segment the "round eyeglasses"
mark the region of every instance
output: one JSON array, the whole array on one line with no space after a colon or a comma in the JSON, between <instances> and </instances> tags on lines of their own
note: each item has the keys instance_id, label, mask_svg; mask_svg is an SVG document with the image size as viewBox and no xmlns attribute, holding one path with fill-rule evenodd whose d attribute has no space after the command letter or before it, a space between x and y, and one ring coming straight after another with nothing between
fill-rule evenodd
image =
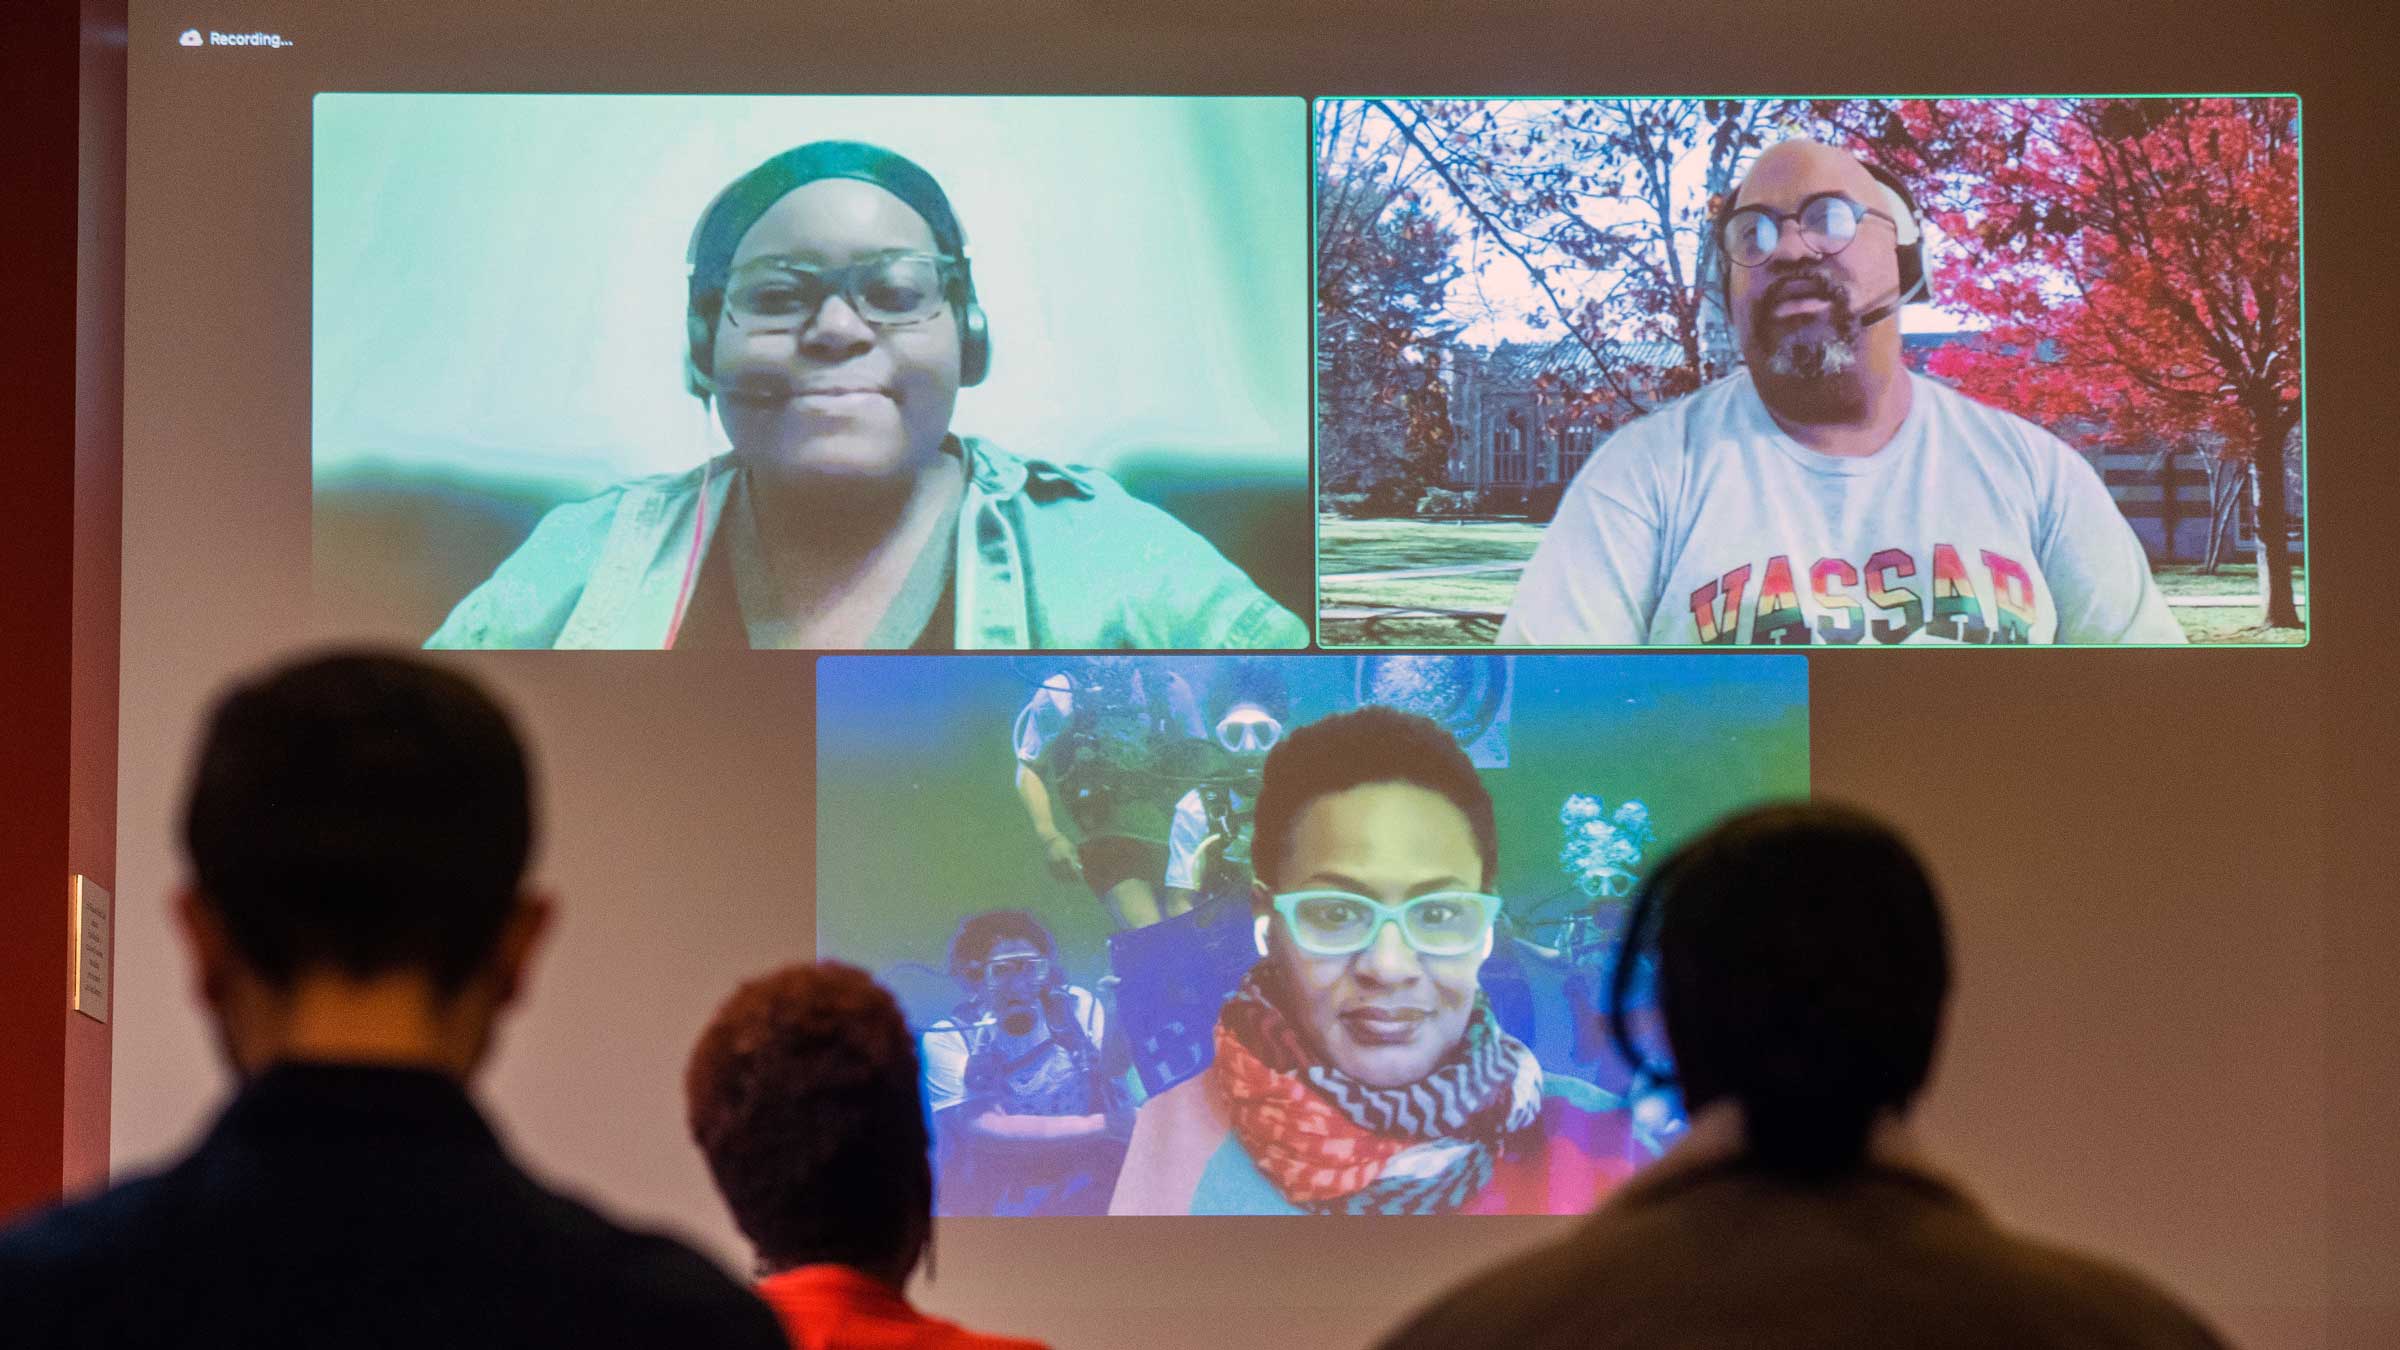
<instances>
[{"instance_id":1,"label":"round eyeglasses","mask_svg":"<svg viewBox=\"0 0 2400 1350\"><path fill-rule=\"evenodd\" d=\"M1440 892L1414 897L1395 907L1358 894L1336 890L1312 890L1274 895L1273 902L1295 944L1305 953L1321 957L1347 956L1368 949L1386 923L1397 923L1408 945L1423 956L1458 957L1479 950L1503 905L1498 896L1471 892Z\"/></svg>"},{"instance_id":2,"label":"round eyeglasses","mask_svg":"<svg viewBox=\"0 0 2400 1350\"><path fill-rule=\"evenodd\" d=\"M1881 219L1898 233L1899 227L1893 217L1839 192L1816 194L1804 200L1797 210L1789 213L1758 205L1746 206L1727 214L1721 226L1720 242L1726 256L1739 266L1756 267L1768 260L1779 246L1785 222L1798 222L1802 243L1819 257L1832 256L1848 248L1865 218Z\"/></svg>"},{"instance_id":3,"label":"round eyeglasses","mask_svg":"<svg viewBox=\"0 0 2400 1350\"><path fill-rule=\"evenodd\" d=\"M783 257L757 257L732 270L724 299L726 314L736 325L769 330L797 330L813 320L826 300L837 293L865 321L878 327L912 324L934 317L946 307L957 275L957 262L944 256L916 252L883 253L842 267L822 267Z\"/></svg>"}]
</instances>

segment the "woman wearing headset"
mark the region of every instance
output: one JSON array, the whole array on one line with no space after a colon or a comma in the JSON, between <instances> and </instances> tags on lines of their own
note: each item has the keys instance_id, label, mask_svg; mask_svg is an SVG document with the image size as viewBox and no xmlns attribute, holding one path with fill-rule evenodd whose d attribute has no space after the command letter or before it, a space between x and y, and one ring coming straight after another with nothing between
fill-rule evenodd
<instances>
[{"instance_id":1,"label":"woman wearing headset","mask_svg":"<svg viewBox=\"0 0 2400 1350\"><path fill-rule=\"evenodd\" d=\"M1492 800L1467 756L1437 723L1386 707L1370 707L1304 726L1279 742L1268 758L1254 819L1254 923L1261 959L1218 1015L1211 1066L1141 1106L1110 1212L1138 1214L1579 1213L1631 1173L1637 1147L1621 1102L1590 1084L1545 1071L1527 1046L1502 1030L1479 984L1501 905L1489 892L1498 857Z\"/></svg>"},{"instance_id":2,"label":"woman wearing headset","mask_svg":"<svg viewBox=\"0 0 2400 1350\"><path fill-rule=\"evenodd\" d=\"M1072 648L1305 646L1307 630L1197 534L1096 471L1013 454L950 430L957 390L984 378L992 341L976 296L962 230L940 185L921 167L887 149L855 142L814 142L775 156L731 184L703 214L691 244L687 384L721 419L732 451L686 473L637 480L550 512L516 553L459 604L428 647Z\"/></svg>"}]
</instances>

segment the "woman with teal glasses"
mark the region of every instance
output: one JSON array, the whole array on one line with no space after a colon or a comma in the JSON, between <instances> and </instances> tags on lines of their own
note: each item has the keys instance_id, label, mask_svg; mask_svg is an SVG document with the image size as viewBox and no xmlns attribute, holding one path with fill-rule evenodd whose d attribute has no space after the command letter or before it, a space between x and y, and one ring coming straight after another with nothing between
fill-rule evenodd
<instances>
[{"instance_id":1,"label":"woman with teal glasses","mask_svg":"<svg viewBox=\"0 0 2400 1350\"><path fill-rule=\"evenodd\" d=\"M1498 855L1493 802L1470 760L1435 722L1373 706L1315 723L1288 736L1268 757L1253 826L1254 928L1261 959L1220 1013L1211 1068L1143 1105L1110 1212L1136 1214L1461 1213L1581 1213L1631 1173L1636 1146L1621 1102L1587 1083L1546 1072L1527 1046L1502 1030L1479 984L1502 905L1490 891Z\"/></svg>"}]
</instances>

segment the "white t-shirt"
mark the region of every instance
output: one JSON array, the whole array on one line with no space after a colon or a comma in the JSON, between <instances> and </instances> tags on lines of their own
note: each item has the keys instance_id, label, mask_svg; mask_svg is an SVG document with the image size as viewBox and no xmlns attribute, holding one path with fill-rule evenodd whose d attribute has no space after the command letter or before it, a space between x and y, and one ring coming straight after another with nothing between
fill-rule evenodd
<instances>
[{"instance_id":1,"label":"white t-shirt","mask_svg":"<svg viewBox=\"0 0 2400 1350\"><path fill-rule=\"evenodd\" d=\"M1187 792L1177 803L1169 834L1169 863L1163 882L1170 888L1197 891L1203 879L1198 852L1211 833L1205 801L1200 790L1194 789ZM1234 811L1246 810L1248 806L1247 794L1230 790L1228 795Z\"/></svg>"},{"instance_id":2,"label":"white t-shirt","mask_svg":"<svg viewBox=\"0 0 2400 1350\"><path fill-rule=\"evenodd\" d=\"M1519 583L1499 641L1545 645L1888 643L2179 643L2186 640L2150 574L2143 548L2090 463L2038 426L1969 399L1937 381L1912 374L1912 407L1890 444L1870 457L1829 457L1797 443L1774 423L1744 371L1618 430L1577 474Z\"/></svg>"},{"instance_id":3,"label":"white t-shirt","mask_svg":"<svg viewBox=\"0 0 2400 1350\"><path fill-rule=\"evenodd\" d=\"M1064 675L1054 675L1042 684L1018 715L1014 729L1015 752L1020 763L1031 765L1040 759L1051 742L1071 725L1073 701Z\"/></svg>"},{"instance_id":4,"label":"white t-shirt","mask_svg":"<svg viewBox=\"0 0 2400 1350\"><path fill-rule=\"evenodd\" d=\"M1168 888L1196 890L1199 884L1198 850L1209 834L1203 796L1198 789L1192 789L1177 802L1169 834L1169 862L1164 881Z\"/></svg>"},{"instance_id":5,"label":"white t-shirt","mask_svg":"<svg viewBox=\"0 0 2400 1350\"><path fill-rule=\"evenodd\" d=\"M1028 767L1040 760L1052 742L1073 726L1075 707L1073 688L1064 674L1047 677L1018 715L1012 732L1017 759ZM1187 682L1171 672L1165 675L1167 733L1195 740L1206 738L1198 705Z\"/></svg>"},{"instance_id":6,"label":"white t-shirt","mask_svg":"<svg viewBox=\"0 0 2400 1350\"><path fill-rule=\"evenodd\" d=\"M987 1012L972 1024L964 1025L949 1017L937 1021L922 1035L920 1047L929 1109L936 1112L959 1105L966 1098L965 1075L971 1053L970 1032L993 1025L995 1018ZM1074 1008L1075 1019L1095 1047L1102 1042L1106 1015L1102 1003L1086 988L1071 985L1065 990Z\"/></svg>"}]
</instances>

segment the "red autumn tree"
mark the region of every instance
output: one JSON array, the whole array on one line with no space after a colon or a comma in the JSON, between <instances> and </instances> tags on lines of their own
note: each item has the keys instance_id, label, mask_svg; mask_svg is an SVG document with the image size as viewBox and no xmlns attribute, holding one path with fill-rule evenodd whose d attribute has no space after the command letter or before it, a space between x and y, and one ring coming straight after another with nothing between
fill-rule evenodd
<instances>
[{"instance_id":1,"label":"red autumn tree","mask_svg":"<svg viewBox=\"0 0 2400 1350\"><path fill-rule=\"evenodd\" d=\"M1904 101L1821 109L1863 154L1918 177L1932 219L1953 244L1938 266L1940 299L1989 323L1984 342L1943 348L1930 367L1978 397L2046 423L2098 418L2118 433L2187 444L2207 433L2247 474L2259 545L2263 622L2270 627L2300 627L2288 552L2287 463L2301 416L2298 105L2288 98Z\"/></svg>"}]
</instances>

